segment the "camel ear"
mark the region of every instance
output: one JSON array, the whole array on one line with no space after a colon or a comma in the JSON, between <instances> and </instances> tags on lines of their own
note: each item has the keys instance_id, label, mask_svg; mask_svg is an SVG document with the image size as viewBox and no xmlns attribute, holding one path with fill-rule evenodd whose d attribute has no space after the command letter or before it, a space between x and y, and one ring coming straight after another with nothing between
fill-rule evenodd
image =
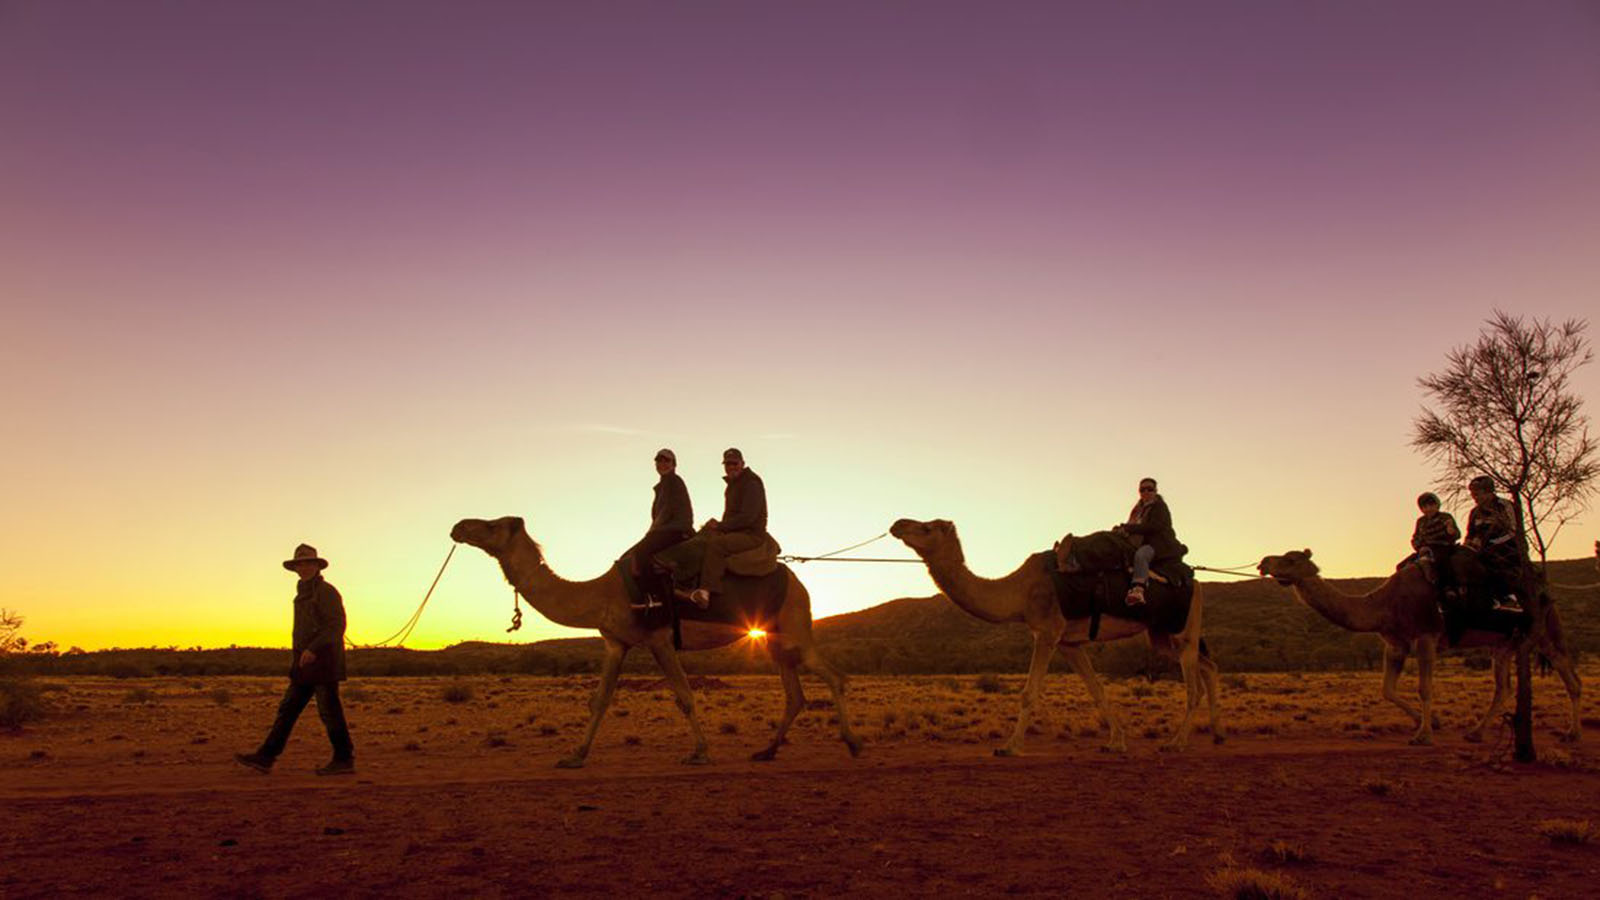
<instances>
[{"instance_id":1,"label":"camel ear","mask_svg":"<svg viewBox=\"0 0 1600 900\"><path fill-rule=\"evenodd\" d=\"M524 519L521 517L512 516L514 517L509 517L510 522L517 530L525 533L526 529Z\"/></svg>"},{"instance_id":2,"label":"camel ear","mask_svg":"<svg viewBox=\"0 0 1600 900\"><path fill-rule=\"evenodd\" d=\"M1312 555L1312 551L1308 548L1303 550L1304 556L1309 559Z\"/></svg>"}]
</instances>

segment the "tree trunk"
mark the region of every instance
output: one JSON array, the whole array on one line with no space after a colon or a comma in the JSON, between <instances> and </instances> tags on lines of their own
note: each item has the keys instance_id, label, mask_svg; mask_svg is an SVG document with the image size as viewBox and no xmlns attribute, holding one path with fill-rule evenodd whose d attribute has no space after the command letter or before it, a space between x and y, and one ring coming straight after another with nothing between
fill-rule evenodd
<instances>
[{"instance_id":1,"label":"tree trunk","mask_svg":"<svg viewBox=\"0 0 1600 900\"><path fill-rule=\"evenodd\" d=\"M1533 741L1532 718L1531 642L1526 642L1517 650L1516 663L1516 676L1515 709L1513 719L1514 747L1514 758L1517 762L1526 763L1536 762L1537 756Z\"/></svg>"}]
</instances>

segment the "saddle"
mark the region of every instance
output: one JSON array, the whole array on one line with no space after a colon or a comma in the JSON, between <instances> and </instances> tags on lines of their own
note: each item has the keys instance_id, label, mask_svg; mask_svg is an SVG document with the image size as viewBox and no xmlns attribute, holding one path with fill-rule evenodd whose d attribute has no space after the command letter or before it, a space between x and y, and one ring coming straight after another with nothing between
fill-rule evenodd
<instances>
[{"instance_id":1,"label":"saddle","mask_svg":"<svg viewBox=\"0 0 1600 900\"><path fill-rule=\"evenodd\" d=\"M647 629L673 626L675 646L682 646L677 624L682 620L728 625L743 629L758 627L767 632L777 632L778 611L785 601L789 579L789 568L774 561L767 573L757 575L743 574L733 570L730 557L729 572L724 576L722 592L712 596L710 604L704 609L687 599L688 591L675 587L670 573L652 571L635 578L627 561L619 561L617 567L623 579L631 604Z\"/></svg>"},{"instance_id":2,"label":"saddle","mask_svg":"<svg viewBox=\"0 0 1600 900\"><path fill-rule=\"evenodd\" d=\"M1125 597L1132 584L1131 565L1134 544L1128 537L1117 532L1103 531L1080 537L1066 536L1053 551L1037 554L1046 570L1050 573L1058 602L1065 618L1090 620L1089 636L1092 641L1098 636L1102 615L1108 615L1144 623L1151 631L1174 634L1182 631L1186 624L1194 588L1193 570L1179 559L1157 560L1152 566L1144 604L1129 607Z\"/></svg>"}]
</instances>

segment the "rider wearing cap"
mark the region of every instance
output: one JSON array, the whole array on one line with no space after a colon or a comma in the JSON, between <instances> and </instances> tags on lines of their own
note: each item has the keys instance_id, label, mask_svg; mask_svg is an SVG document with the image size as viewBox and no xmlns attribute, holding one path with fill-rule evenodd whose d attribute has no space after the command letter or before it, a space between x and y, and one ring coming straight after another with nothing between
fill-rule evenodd
<instances>
[{"instance_id":1,"label":"rider wearing cap","mask_svg":"<svg viewBox=\"0 0 1600 900\"><path fill-rule=\"evenodd\" d=\"M764 484L758 475L746 467L742 452L736 448L729 448L723 454L726 488L723 518L708 520L705 530L705 547L699 587L691 593L690 600L703 607L708 606L712 595L720 593L728 557L762 546L767 540L767 506Z\"/></svg>"},{"instance_id":2,"label":"rider wearing cap","mask_svg":"<svg viewBox=\"0 0 1600 900\"><path fill-rule=\"evenodd\" d=\"M654 488L654 498L651 509L651 522L646 534L623 555L632 559L632 571L635 577L648 572L656 554L689 539L693 534L693 520L692 503L685 482L676 472L676 457L671 449L663 448L654 456L655 467L660 477Z\"/></svg>"},{"instance_id":3,"label":"rider wearing cap","mask_svg":"<svg viewBox=\"0 0 1600 900\"><path fill-rule=\"evenodd\" d=\"M1469 481L1469 492L1476 503L1469 515L1467 534L1463 544L1464 551L1453 556L1458 583L1466 587L1477 609L1488 607L1518 609L1512 596L1522 583L1528 561L1526 544L1518 524L1518 512L1512 503L1496 495L1494 481L1490 476L1481 475Z\"/></svg>"}]
</instances>

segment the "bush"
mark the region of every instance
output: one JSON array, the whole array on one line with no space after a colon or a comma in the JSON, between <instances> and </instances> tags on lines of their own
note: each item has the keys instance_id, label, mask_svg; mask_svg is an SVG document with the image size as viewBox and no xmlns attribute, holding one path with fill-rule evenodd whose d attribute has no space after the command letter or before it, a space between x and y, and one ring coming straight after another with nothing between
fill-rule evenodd
<instances>
[{"instance_id":1,"label":"bush","mask_svg":"<svg viewBox=\"0 0 1600 900\"><path fill-rule=\"evenodd\" d=\"M218 706L227 706L231 704L233 698L231 692L224 688L216 688L208 693L209 698Z\"/></svg>"},{"instance_id":2,"label":"bush","mask_svg":"<svg viewBox=\"0 0 1600 900\"><path fill-rule=\"evenodd\" d=\"M441 692L442 699L449 703L458 704L467 702L473 699L475 692L471 685L458 683L445 686Z\"/></svg>"},{"instance_id":3,"label":"bush","mask_svg":"<svg viewBox=\"0 0 1600 900\"><path fill-rule=\"evenodd\" d=\"M1539 822L1536 827L1538 833L1555 844L1564 844L1579 845L1586 844L1597 835L1597 830L1591 820L1547 819Z\"/></svg>"},{"instance_id":4,"label":"bush","mask_svg":"<svg viewBox=\"0 0 1600 900\"><path fill-rule=\"evenodd\" d=\"M40 689L30 681L18 678L0 678L0 728L19 729L26 724L43 719L48 711Z\"/></svg>"},{"instance_id":5,"label":"bush","mask_svg":"<svg viewBox=\"0 0 1600 900\"><path fill-rule=\"evenodd\" d=\"M974 682L974 687L984 693L1006 693L1005 684L996 673L985 673L977 677Z\"/></svg>"},{"instance_id":6,"label":"bush","mask_svg":"<svg viewBox=\"0 0 1600 900\"><path fill-rule=\"evenodd\" d=\"M1230 866L1211 873L1206 880L1208 885L1222 897L1234 900L1304 900L1307 896L1305 891L1285 876L1252 868L1241 868Z\"/></svg>"},{"instance_id":7,"label":"bush","mask_svg":"<svg viewBox=\"0 0 1600 900\"><path fill-rule=\"evenodd\" d=\"M156 698L155 693L149 689L142 687L131 689L124 695L123 704L145 704L154 702Z\"/></svg>"}]
</instances>

